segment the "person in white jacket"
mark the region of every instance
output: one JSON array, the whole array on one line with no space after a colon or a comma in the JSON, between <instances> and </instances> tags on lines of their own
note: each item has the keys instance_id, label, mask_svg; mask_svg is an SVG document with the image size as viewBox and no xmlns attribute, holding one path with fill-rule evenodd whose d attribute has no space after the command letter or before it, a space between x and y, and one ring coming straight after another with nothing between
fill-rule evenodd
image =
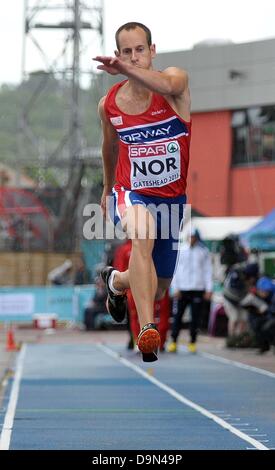
<instances>
[{"instance_id":1,"label":"person in white jacket","mask_svg":"<svg viewBox=\"0 0 275 470\"><path fill-rule=\"evenodd\" d=\"M193 230L191 233L190 241L182 246L179 252L178 262L172 283L172 289L174 301L172 329L171 334L172 341L168 347L168 352L177 352L177 340L180 332L182 319L186 307L190 305L191 320L190 323L190 341L188 348L190 352L196 353L196 342L200 319L204 300L211 300L213 286L212 271L212 263L210 253L208 249L202 242L198 230Z\"/></svg>"}]
</instances>

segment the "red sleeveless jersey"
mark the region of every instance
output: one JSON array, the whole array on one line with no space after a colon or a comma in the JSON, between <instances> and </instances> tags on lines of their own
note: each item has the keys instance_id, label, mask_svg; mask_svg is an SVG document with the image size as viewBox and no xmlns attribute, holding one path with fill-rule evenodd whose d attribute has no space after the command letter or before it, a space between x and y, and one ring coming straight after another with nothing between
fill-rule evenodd
<instances>
[{"instance_id":1,"label":"red sleeveless jersey","mask_svg":"<svg viewBox=\"0 0 275 470\"><path fill-rule=\"evenodd\" d=\"M113 86L108 93L105 100L105 114L118 133L119 139L119 152L116 170L116 188L122 187L126 190L132 190L145 195L168 198L176 197L185 194L187 174L189 159L189 152L191 133L191 122L184 121L172 108L163 96L153 93L150 107L143 113L135 115L126 114L120 110L116 104L115 99L118 89L127 81L123 81Z\"/></svg>"}]
</instances>

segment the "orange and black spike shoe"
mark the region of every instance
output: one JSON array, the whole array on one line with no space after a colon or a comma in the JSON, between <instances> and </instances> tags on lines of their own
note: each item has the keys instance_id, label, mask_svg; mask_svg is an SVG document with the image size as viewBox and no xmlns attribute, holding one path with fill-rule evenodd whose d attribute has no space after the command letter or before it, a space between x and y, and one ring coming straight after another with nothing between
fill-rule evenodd
<instances>
[{"instance_id":1,"label":"orange and black spike shoe","mask_svg":"<svg viewBox=\"0 0 275 470\"><path fill-rule=\"evenodd\" d=\"M153 362L158 360L157 354L160 343L160 336L157 327L154 323L147 323L141 330L138 336L137 343L138 348L142 352L143 362Z\"/></svg>"}]
</instances>

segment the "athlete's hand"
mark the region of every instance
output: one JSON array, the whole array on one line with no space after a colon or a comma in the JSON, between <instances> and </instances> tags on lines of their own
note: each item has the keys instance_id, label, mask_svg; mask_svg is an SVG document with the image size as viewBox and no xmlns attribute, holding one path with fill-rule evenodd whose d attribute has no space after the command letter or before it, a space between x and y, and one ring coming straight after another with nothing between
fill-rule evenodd
<instances>
[{"instance_id":1,"label":"athlete's hand","mask_svg":"<svg viewBox=\"0 0 275 470\"><path fill-rule=\"evenodd\" d=\"M116 57L96 56L93 60L101 63L102 64L97 66L97 69L105 71L110 74L112 75L116 75L120 73L124 73L125 71L125 64L120 59Z\"/></svg>"}]
</instances>

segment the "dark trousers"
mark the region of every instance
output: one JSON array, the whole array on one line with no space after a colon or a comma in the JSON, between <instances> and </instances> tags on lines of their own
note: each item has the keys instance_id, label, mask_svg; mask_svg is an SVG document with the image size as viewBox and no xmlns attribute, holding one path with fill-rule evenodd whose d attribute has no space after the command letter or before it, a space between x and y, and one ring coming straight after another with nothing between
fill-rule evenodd
<instances>
[{"instance_id":1,"label":"dark trousers","mask_svg":"<svg viewBox=\"0 0 275 470\"><path fill-rule=\"evenodd\" d=\"M275 317L250 313L249 318L251 327L254 332L258 345L262 350L268 350L270 347L270 345L275 345Z\"/></svg>"},{"instance_id":2,"label":"dark trousers","mask_svg":"<svg viewBox=\"0 0 275 470\"><path fill-rule=\"evenodd\" d=\"M180 298L176 300L173 310L173 316L172 331L171 335L172 339L176 342L180 332L182 319L184 313L187 306L190 305L191 309L190 335L192 344L196 342L196 341L203 304L203 299L204 291L180 291Z\"/></svg>"}]
</instances>

